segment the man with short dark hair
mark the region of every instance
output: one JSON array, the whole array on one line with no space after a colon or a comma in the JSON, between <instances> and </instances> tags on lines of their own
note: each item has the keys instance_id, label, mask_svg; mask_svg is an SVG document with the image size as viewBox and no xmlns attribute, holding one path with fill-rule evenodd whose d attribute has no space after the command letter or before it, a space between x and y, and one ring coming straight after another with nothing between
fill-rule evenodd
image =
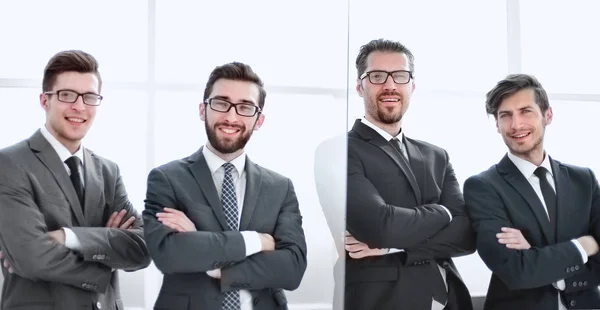
<instances>
[{"instance_id":1,"label":"man with short dark hair","mask_svg":"<svg viewBox=\"0 0 600 310\"><path fill-rule=\"evenodd\" d=\"M356 88L360 96L364 98L365 116L357 120L348 135L347 224L348 233L345 240L346 258L346 272L345 309L369 310L404 309L456 309L465 310L472 309L470 295L451 258L473 253L474 239L466 213L463 197L447 152L431 144L406 137L401 125L415 88L413 55L404 45L394 41L379 39L370 42L361 47L356 63L358 75Z\"/></svg>"},{"instance_id":2,"label":"man with short dark hair","mask_svg":"<svg viewBox=\"0 0 600 310\"><path fill-rule=\"evenodd\" d=\"M233 62L215 68L208 79L204 94L204 100L199 106L200 119L205 123L208 142L195 153L186 158L174 161L153 169L149 175L145 210L143 215L149 251L157 267L164 275L164 281L155 305L155 309L275 310L288 308L283 289L294 290L299 286L307 265L307 250L300 211L292 182L288 178L251 162L244 149L253 132L261 127L265 118L263 111L266 94L261 80L247 64Z\"/></svg>"},{"instance_id":3,"label":"man with short dark hair","mask_svg":"<svg viewBox=\"0 0 600 310\"><path fill-rule=\"evenodd\" d=\"M486 112L495 117L497 130L501 135L509 151L500 162L483 172L467 179L463 188L468 211L477 237L477 251L492 273L484 309L518 310L600 309L600 258L598 254L598 241L600 237L600 191L595 175L590 169L564 164L550 157L543 145L546 126L551 124L553 116L546 91L534 76L523 74L512 74L499 82L487 93Z\"/></svg>"},{"instance_id":4,"label":"man with short dark hair","mask_svg":"<svg viewBox=\"0 0 600 310\"><path fill-rule=\"evenodd\" d=\"M150 258L143 239L142 220L128 199L124 184L116 164L83 147L82 141L92 124L101 101L101 80L96 59L82 50L61 51L52 57L45 68L40 104L46 113L46 123L29 138L0 151L0 259L4 260L2 271L4 276L1 309L125 309L119 291L118 270L134 271L150 265Z\"/></svg>"}]
</instances>

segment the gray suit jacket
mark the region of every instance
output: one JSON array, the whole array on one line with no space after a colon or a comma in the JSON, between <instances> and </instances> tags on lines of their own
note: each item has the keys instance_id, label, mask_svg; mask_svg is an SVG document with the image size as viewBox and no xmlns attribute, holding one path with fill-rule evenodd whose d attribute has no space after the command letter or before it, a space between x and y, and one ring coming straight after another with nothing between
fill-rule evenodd
<instances>
[{"instance_id":1,"label":"gray suit jacket","mask_svg":"<svg viewBox=\"0 0 600 310\"><path fill-rule=\"evenodd\" d=\"M307 265L307 250L298 203L291 180L255 164L246 157L247 184L239 231L248 230L271 234L276 240L275 251L262 252L246 257L244 240L240 232L228 230L222 204L201 149L190 157L168 163L152 170L148 178L146 206L143 216L145 227L144 231L149 251L157 267L164 275L163 284L154 309L221 309L221 292L243 289L250 290L253 298L254 310L287 309L285 296L282 289L293 290L299 286ZM159 222L156 216L165 206L183 211L196 226L197 232L178 233ZM210 278L205 271L221 268L221 280Z\"/></svg>"},{"instance_id":2,"label":"gray suit jacket","mask_svg":"<svg viewBox=\"0 0 600 310\"><path fill-rule=\"evenodd\" d=\"M4 282L0 309L56 310L77 309L124 309L119 292L118 272L112 269L135 270L149 266L150 260L143 237L142 220L129 201L117 165L94 154L86 148L84 152L85 200L85 214L82 209L68 174L54 149L38 130L28 139L0 151L0 247L15 271L11 274L3 267ZM69 226L80 241L83 248L79 254L53 240L45 233ZM131 230L104 228L111 212L127 209L127 217L134 215L138 218Z\"/></svg>"}]
</instances>

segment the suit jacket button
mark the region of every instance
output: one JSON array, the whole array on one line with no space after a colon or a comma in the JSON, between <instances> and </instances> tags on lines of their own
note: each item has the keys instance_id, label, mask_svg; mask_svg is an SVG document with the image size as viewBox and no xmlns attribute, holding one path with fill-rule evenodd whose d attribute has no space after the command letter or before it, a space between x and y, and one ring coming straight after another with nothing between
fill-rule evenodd
<instances>
[{"instance_id":1,"label":"suit jacket button","mask_svg":"<svg viewBox=\"0 0 600 310\"><path fill-rule=\"evenodd\" d=\"M578 285L578 286L582 287L580 286L583 286L583 282L579 282Z\"/></svg>"},{"instance_id":2,"label":"suit jacket button","mask_svg":"<svg viewBox=\"0 0 600 310\"><path fill-rule=\"evenodd\" d=\"M577 286L577 282L573 282L572 284L574 288L575 287Z\"/></svg>"},{"instance_id":3,"label":"suit jacket button","mask_svg":"<svg viewBox=\"0 0 600 310\"><path fill-rule=\"evenodd\" d=\"M570 269L571 272L574 272L575 270L574 266L573 268L572 266Z\"/></svg>"},{"instance_id":4,"label":"suit jacket button","mask_svg":"<svg viewBox=\"0 0 600 310\"><path fill-rule=\"evenodd\" d=\"M575 266L575 270L579 270L579 266L577 266L579 265Z\"/></svg>"},{"instance_id":5,"label":"suit jacket button","mask_svg":"<svg viewBox=\"0 0 600 310\"><path fill-rule=\"evenodd\" d=\"M587 280L586 282L585 280L583 283L584 286L587 286L588 284Z\"/></svg>"},{"instance_id":6,"label":"suit jacket button","mask_svg":"<svg viewBox=\"0 0 600 310\"><path fill-rule=\"evenodd\" d=\"M96 303L96 307L99 309L101 309L101 303L99 301Z\"/></svg>"},{"instance_id":7,"label":"suit jacket button","mask_svg":"<svg viewBox=\"0 0 600 310\"><path fill-rule=\"evenodd\" d=\"M568 274L570 271L570 270L567 266L566 271Z\"/></svg>"},{"instance_id":8,"label":"suit jacket button","mask_svg":"<svg viewBox=\"0 0 600 310\"><path fill-rule=\"evenodd\" d=\"M570 301L570 306L573 307L576 305L576 301L575 300L571 300L573 301Z\"/></svg>"},{"instance_id":9,"label":"suit jacket button","mask_svg":"<svg viewBox=\"0 0 600 310\"><path fill-rule=\"evenodd\" d=\"M92 258L93 260L97 260L98 259L98 255L93 255Z\"/></svg>"}]
</instances>

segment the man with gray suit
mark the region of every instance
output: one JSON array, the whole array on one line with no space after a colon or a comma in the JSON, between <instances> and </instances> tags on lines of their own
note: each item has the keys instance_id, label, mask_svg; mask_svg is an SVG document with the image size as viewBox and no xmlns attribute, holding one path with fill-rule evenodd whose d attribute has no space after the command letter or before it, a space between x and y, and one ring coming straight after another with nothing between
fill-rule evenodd
<instances>
[{"instance_id":1,"label":"man with gray suit","mask_svg":"<svg viewBox=\"0 0 600 310\"><path fill-rule=\"evenodd\" d=\"M277 173L257 165L246 156L244 148L254 131L259 129L264 121L263 109L266 95L262 81L248 65L236 62L216 67L209 77L204 93L204 100L199 106L200 119L205 122L208 143L191 156L165 164L152 170L148 178L146 206L143 216L149 251L157 267L164 275L163 284L154 309L208 309L251 310L287 309L287 302L282 289L293 290L299 286L307 265L307 250L298 203L291 180Z\"/></svg>"},{"instance_id":2,"label":"man with gray suit","mask_svg":"<svg viewBox=\"0 0 600 310\"><path fill-rule=\"evenodd\" d=\"M117 165L82 146L82 140L91 126L102 97L100 93L102 83L96 59L83 51L61 51L52 57L45 68L40 103L46 114L46 123L29 138L0 151L0 246L4 280L0 309L56 310L75 309L124 309L119 290L118 269L132 271L149 266L150 260L143 237L142 220L130 203Z\"/></svg>"}]
</instances>

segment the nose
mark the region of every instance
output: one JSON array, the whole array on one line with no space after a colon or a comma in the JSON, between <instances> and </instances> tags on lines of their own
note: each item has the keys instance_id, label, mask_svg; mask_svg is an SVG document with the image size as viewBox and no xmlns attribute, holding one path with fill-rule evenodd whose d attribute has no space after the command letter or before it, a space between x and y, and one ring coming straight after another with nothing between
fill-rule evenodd
<instances>
[{"instance_id":1,"label":"nose","mask_svg":"<svg viewBox=\"0 0 600 310\"><path fill-rule=\"evenodd\" d=\"M83 101L83 97L81 96L80 95L74 103L73 102L71 108L77 111L83 111L86 109L85 105Z\"/></svg>"},{"instance_id":2,"label":"nose","mask_svg":"<svg viewBox=\"0 0 600 310\"><path fill-rule=\"evenodd\" d=\"M394 81L391 75L388 75L386 82L384 84L384 89L387 91L393 91L397 89L397 85Z\"/></svg>"},{"instance_id":3,"label":"nose","mask_svg":"<svg viewBox=\"0 0 600 310\"><path fill-rule=\"evenodd\" d=\"M513 115L512 119L511 128L512 129L519 129L522 125L523 124L520 116L517 114L518 115Z\"/></svg>"}]
</instances>

